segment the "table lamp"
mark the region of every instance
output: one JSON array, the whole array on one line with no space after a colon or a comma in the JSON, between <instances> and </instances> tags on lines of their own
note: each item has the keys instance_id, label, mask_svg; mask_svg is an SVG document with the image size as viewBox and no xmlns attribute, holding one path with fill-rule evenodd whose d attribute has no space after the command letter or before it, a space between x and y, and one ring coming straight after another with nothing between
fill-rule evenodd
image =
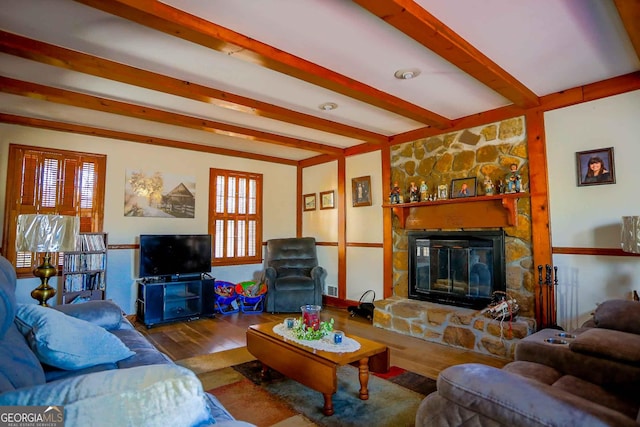
<instances>
[{"instance_id":1,"label":"table lamp","mask_svg":"<svg viewBox=\"0 0 640 427\"><path fill-rule=\"evenodd\" d=\"M621 244L622 249L624 252L640 254L640 216L623 216L622 219Z\"/></svg>"},{"instance_id":2,"label":"table lamp","mask_svg":"<svg viewBox=\"0 0 640 427\"><path fill-rule=\"evenodd\" d=\"M621 245L623 251L629 253L640 254L640 216L622 216ZM633 297L637 302L639 299L637 291L633 290Z\"/></svg>"},{"instance_id":3,"label":"table lamp","mask_svg":"<svg viewBox=\"0 0 640 427\"><path fill-rule=\"evenodd\" d=\"M18 215L16 241L16 250L20 252L45 252L43 263L33 270L33 274L41 279L41 284L31 292L31 296L43 306L48 306L46 301L56 294L56 290L48 284L49 278L57 274L56 267L50 264L50 252L58 252L73 251L76 247L76 238L79 232L79 218L72 216L35 214Z\"/></svg>"}]
</instances>

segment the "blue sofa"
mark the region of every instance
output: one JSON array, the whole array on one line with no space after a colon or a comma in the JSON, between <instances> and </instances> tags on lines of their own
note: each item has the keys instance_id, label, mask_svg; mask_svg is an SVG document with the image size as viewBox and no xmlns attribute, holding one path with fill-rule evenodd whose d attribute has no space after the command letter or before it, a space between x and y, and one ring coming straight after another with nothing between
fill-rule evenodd
<instances>
[{"instance_id":1,"label":"blue sofa","mask_svg":"<svg viewBox=\"0 0 640 427\"><path fill-rule=\"evenodd\" d=\"M17 304L15 298L16 276L14 268L5 258L0 256L0 406L53 406L64 409L65 426L204 426L249 426L250 424L235 420L214 396L204 392L201 383L192 371L176 365L165 355L153 347L126 319L117 305L108 301L92 301L87 303L46 308L33 304Z\"/></svg>"}]
</instances>

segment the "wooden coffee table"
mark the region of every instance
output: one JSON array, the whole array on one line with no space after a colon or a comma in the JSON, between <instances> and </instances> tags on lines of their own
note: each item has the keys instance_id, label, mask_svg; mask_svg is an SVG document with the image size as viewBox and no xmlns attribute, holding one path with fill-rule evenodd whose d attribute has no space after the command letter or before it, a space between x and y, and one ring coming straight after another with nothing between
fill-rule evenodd
<instances>
[{"instance_id":1,"label":"wooden coffee table","mask_svg":"<svg viewBox=\"0 0 640 427\"><path fill-rule=\"evenodd\" d=\"M349 353L336 353L313 349L290 341L285 341L283 337L273 332L273 328L281 322L268 323L250 326L247 331L247 350L263 364L263 375L267 374L269 367L292 379L323 394L324 400L323 413L328 416L334 414L332 396L337 390L337 367L349 364L353 364L359 366L360 399L367 400L369 396L368 391L369 371L378 372L387 372L389 368L389 351L385 345L349 334L348 337L360 343L360 349Z\"/></svg>"}]
</instances>

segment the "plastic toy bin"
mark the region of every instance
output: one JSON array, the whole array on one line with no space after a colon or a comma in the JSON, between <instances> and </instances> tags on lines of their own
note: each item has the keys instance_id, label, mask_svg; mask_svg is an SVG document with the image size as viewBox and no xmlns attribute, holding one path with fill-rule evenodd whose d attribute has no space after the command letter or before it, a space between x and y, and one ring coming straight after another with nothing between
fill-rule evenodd
<instances>
[{"instance_id":1,"label":"plastic toy bin","mask_svg":"<svg viewBox=\"0 0 640 427\"><path fill-rule=\"evenodd\" d=\"M240 301L240 310L244 313L258 313L264 311L264 298L267 288L265 283L257 285L254 281L246 281L237 284L235 289L238 296L238 300Z\"/></svg>"},{"instance_id":2,"label":"plastic toy bin","mask_svg":"<svg viewBox=\"0 0 640 427\"><path fill-rule=\"evenodd\" d=\"M214 287L215 295L216 299L215 304L215 308L218 313L225 314L230 314L239 312L240 308L237 301L238 297L236 290L236 285L232 283L223 281L216 281Z\"/></svg>"}]
</instances>

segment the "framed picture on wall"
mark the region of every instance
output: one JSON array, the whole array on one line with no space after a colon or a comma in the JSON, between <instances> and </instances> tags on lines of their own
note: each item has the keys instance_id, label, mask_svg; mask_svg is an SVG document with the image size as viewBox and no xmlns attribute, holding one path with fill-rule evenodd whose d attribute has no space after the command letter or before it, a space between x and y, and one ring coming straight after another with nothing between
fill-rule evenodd
<instances>
[{"instance_id":1,"label":"framed picture on wall","mask_svg":"<svg viewBox=\"0 0 640 427\"><path fill-rule=\"evenodd\" d=\"M370 176L362 176L364 177L352 178L352 207L368 206L372 206L371 191L371 180Z\"/></svg>"},{"instance_id":2,"label":"framed picture on wall","mask_svg":"<svg viewBox=\"0 0 640 427\"><path fill-rule=\"evenodd\" d=\"M196 180L195 176L173 174L155 170L127 169L125 177L124 200L124 216L128 217L195 218ZM184 189L179 191L176 189Z\"/></svg>"},{"instance_id":3,"label":"framed picture on wall","mask_svg":"<svg viewBox=\"0 0 640 427\"><path fill-rule=\"evenodd\" d=\"M614 161L614 150L612 146L608 148L604 148L586 151L576 152L577 170L577 186L583 186L609 184L615 184Z\"/></svg>"},{"instance_id":4,"label":"framed picture on wall","mask_svg":"<svg viewBox=\"0 0 640 427\"><path fill-rule=\"evenodd\" d=\"M471 197L476 196L476 180L475 176L470 178L466 178L456 179L452 180L450 198L456 198Z\"/></svg>"},{"instance_id":5,"label":"framed picture on wall","mask_svg":"<svg viewBox=\"0 0 640 427\"><path fill-rule=\"evenodd\" d=\"M303 211L309 211L316 210L316 194L314 193L309 193L311 194L307 194L303 195Z\"/></svg>"},{"instance_id":6,"label":"framed picture on wall","mask_svg":"<svg viewBox=\"0 0 640 427\"><path fill-rule=\"evenodd\" d=\"M331 191L320 192L320 209L331 209L335 208L334 194L334 190L329 190Z\"/></svg>"}]
</instances>

